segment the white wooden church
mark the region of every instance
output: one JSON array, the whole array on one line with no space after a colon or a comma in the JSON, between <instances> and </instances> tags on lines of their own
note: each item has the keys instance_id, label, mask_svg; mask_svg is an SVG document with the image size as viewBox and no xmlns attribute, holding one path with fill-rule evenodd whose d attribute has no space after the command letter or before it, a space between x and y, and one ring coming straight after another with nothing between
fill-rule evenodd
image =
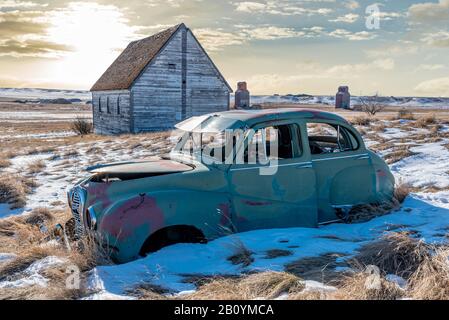
<instances>
[{"instance_id":1,"label":"white wooden church","mask_svg":"<svg viewBox=\"0 0 449 320\"><path fill-rule=\"evenodd\" d=\"M144 39L132 42L128 46L92 87L93 120L95 133L104 134L137 133L171 128L178 122L190 117L208 113L228 110L230 106L230 94L232 90L216 66L191 31L185 24L181 24Z\"/></svg>"}]
</instances>

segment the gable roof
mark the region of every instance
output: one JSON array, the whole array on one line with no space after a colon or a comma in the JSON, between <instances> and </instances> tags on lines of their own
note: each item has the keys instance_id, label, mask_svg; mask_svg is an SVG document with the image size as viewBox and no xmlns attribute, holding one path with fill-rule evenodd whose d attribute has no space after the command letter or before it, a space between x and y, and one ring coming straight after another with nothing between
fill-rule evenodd
<instances>
[{"instance_id":1,"label":"gable roof","mask_svg":"<svg viewBox=\"0 0 449 320\"><path fill-rule=\"evenodd\" d=\"M182 23L154 35L143 39L131 42L126 48L97 81L90 90L93 91L124 90L129 89L139 76L151 62L161 51L177 31L182 27L187 27ZM222 75L205 51L200 44L200 46L218 74L220 78L232 92L232 89ZM196 37L195 40L199 43Z\"/></svg>"}]
</instances>

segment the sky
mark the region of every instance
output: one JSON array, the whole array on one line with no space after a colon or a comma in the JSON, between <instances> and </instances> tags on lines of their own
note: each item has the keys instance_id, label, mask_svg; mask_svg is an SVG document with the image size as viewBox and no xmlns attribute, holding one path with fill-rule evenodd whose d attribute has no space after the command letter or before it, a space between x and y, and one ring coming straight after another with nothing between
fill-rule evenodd
<instances>
[{"instance_id":1,"label":"sky","mask_svg":"<svg viewBox=\"0 0 449 320\"><path fill-rule=\"evenodd\" d=\"M26 87L72 89L89 89L126 46L131 41L143 38L182 22L189 26L233 88L238 81L247 81L251 94L335 94L339 85L349 85L352 94L396 96L449 96L449 0L381 0L377 2L361 0L126 0L69 1L65 0L0 0L0 87Z\"/></svg>"}]
</instances>

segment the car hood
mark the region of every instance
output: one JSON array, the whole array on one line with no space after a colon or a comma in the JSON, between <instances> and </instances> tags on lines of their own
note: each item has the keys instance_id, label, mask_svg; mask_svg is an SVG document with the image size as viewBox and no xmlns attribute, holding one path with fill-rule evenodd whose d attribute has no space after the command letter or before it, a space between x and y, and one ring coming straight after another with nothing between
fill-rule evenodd
<instances>
[{"instance_id":1,"label":"car hood","mask_svg":"<svg viewBox=\"0 0 449 320\"><path fill-rule=\"evenodd\" d=\"M106 174L110 175L135 174L164 174L184 172L193 170L193 166L190 166L177 161L172 160L160 159L150 159L152 160L147 160L127 162L112 163L108 164L94 166L87 168L87 171L94 174Z\"/></svg>"}]
</instances>

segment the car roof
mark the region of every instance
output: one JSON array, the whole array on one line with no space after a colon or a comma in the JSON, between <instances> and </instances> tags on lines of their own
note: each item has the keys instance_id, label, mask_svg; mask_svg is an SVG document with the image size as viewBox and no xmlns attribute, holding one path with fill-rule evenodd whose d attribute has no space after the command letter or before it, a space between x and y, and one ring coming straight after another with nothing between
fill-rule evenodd
<instances>
[{"instance_id":1,"label":"car roof","mask_svg":"<svg viewBox=\"0 0 449 320\"><path fill-rule=\"evenodd\" d=\"M298 119L308 119L319 120L338 121L348 123L347 120L340 116L333 113L313 109L295 108L277 108L273 109L249 110L233 110L210 114L209 116L217 116L232 119L239 120L249 125L251 125L255 123L273 120Z\"/></svg>"}]
</instances>

